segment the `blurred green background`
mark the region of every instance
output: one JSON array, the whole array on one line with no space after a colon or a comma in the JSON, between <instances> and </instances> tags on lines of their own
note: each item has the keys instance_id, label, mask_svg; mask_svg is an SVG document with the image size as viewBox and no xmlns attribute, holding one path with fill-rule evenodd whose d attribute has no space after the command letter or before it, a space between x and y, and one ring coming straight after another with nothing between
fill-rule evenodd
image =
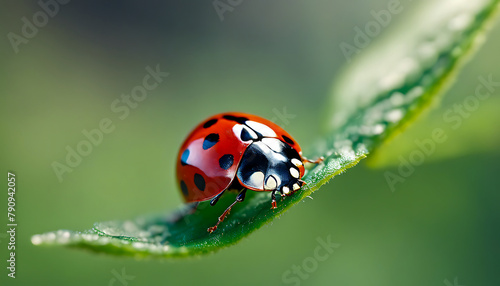
<instances>
[{"instance_id":1,"label":"blurred green background","mask_svg":"<svg viewBox=\"0 0 500 286\"><path fill-rule=\"evenodd\" d=\"M438 107L417 122L391 144L400 148L392 160L384 160L384 168L370 169L364 162L333 180L307 201L234 246L208 256L182 260L135 260L58 247L34 247L29 240L32 235L58 229L87 229L96 221L127 218L174 209L182 203L174 178L174 158L183 139L198 122L213 114L226 111L242 111L273 119L295 137L305 149L319 136L323 110L333 79L347 61L339 47L342 42L353 43L354 27L364 25L373 18L369 11L386 9L388 1L243 1L220 18L211 1L174 3L158 1L72 1L59 7L59 11L15 52L7 35L12 32L22 36L23 16L31 21L41 7L34 1L8 1L0 9L2 41L0 55L1 172L14 171L17 177L17 279L7 278L7 236L0 233L1 285L287 285L282 274L312 257L319 239L329 237L341 246L301 281L301 285L453 285L455 278L459 285L500 285L498 273L500 252L499 168L500 152L499 124L500 120L498 90L455 131L439 120L445 111L474 93L478 77L491 75L499 81L498 52L500 48L500 30L498 26L492 30L486 43L461 73ZM414 150L413 139L429 137L429 126L444 128L451 139L437 147L421 166L392 193L384 177L386 171L397 172L398 157ZM110 118L115 126L78 166L58 180L52 166L54 160L64 164L67 146L74 148L85 138L81 131L98 128L102 118ZM112 102L142 83L146 67L159 65L169 76L122 121L110 108ZM394 16L387 30L395 26L415 9L416 3L402 0L403 12ZM5 190L1 196L1 215L6 226L7 194ZM122 283L115 276L123 271L134 279ZM282 117L284 108L290 117Z\"/></svg>"}]
</instances>

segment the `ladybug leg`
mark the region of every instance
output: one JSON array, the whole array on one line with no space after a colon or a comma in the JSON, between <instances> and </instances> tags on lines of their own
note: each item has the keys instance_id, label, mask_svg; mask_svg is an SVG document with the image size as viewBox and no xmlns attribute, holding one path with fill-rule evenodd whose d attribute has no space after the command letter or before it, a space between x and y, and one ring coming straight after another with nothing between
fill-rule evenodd
<instances>
[{"instance_id":1,"label":"ladybug leg","mask_svg":"<svg viewBox=\"0 0 500 286\"><path fill-rule=\"evenodd\" d=\"M303 156L302 157L302 161L305 163L311 163L316 164L321 163L324 159L323 155L315 160L309 159Z\"/></svg>"},{"instance_id":2,"label":"ladybug leg","mask_svg":"<svg viewBox=\"0 0 500 286\"><path fill-rule=\"evenodd\" d=\"M221 196L224 194L225 190L223 191L217 195L210 201L210 205L213 206L217 203Z\"/></svg>"},{"instance_id":3,"label":"ladybug leg","mask_svg":"<svg viewBox=\"0 0 500 286\"><path fill-rule=\"evenodd\" d=\"M277 208L276 197L276 192L280 191L281 192L280 190L276 189L274 190L273 190L271 195L272 199L272 208L270 209L273 209Z\"/></svg>"},{"instance_id":4,"label":"ladybug leg","mask_svg":"<svg viewBox=\"0 0 500 286\"><path fill-rule=\"evenodd\" d=\"M229 213L231 209L236 203L241 202L244 200L247 189L245 189L241 191L236 198L236 200L225 210L221 216L219 216L218 221L213 227L210 227L206 230L210 233L211 233L216 230L218 226L224 219Z\"/></svg>"}]
</instances>

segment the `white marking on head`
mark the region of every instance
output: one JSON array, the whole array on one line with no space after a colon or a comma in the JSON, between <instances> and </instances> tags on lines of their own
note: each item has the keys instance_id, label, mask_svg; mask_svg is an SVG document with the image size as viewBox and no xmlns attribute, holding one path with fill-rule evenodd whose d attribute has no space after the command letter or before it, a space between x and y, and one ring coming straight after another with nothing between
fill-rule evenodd
<instances>
[{"instance_id":1,"label":"white marking on head","mask_svg":"<svg viewBox=\"0 0 500 286\"><path fill-rule=\"evenodd\" d=\"M269 127L261 123L249 120L244 123L247 125L251 128L265 137L277 137L277 134Z\"/></svg>"},{"instance_id":2,"label":"white marking on head","mask_svg":"<svg viewBox=\"0 0 500 286\"><path fill-rule=\"evenodd\" d=\"M262 141L257 140L252 143L253 146L256 147L271 160L273 161L280 162L285 162L289 160L289 158L285 156L285 154L281 152L275 152L267 145Z\"/></svg>"},{"instance_id":3,"label":"white marking on head","mask_svg":"<svg viewBox=\"0 0 500 286\"><path fill-rule=\"evenodd\" d=\"M289 170L292 177L297 178L299 178L300 174L298 170L295 168L291 167Z\"/></svg>"},{"instance_id":4,"label":"white marking on head","mask_svg":"<svg viewBox=\"0 0 500 286\"><path fill-rule=\"evenodd\" d=\"M300 186L296 183L294 185L293 183L293 187L292 185L294 191L298 190L299 188L300 190Z\"/></svg>"},{"instance_id":5,"label":"white marking on head","mask_svg":"<svg viewBox=\"0 0 500 286\"><path fill-rule=\"evenodd\" d=\"M285 185L282 189L282 190L284 193L285 194L289 194L290 193L290 189L286 186Z\"/></svg>"},{"instance_id":6,"label":"white marking on head","mask_svg":"<svg viewBox=\"0 0 500 286\"><path fill-rule=\"evenodd\" d=\"M292 158L291 161L291 163L295 165L297 167L299 167L303 165L301 161L295 158Z\"/></svg>"},{"instance_id":7,"label":"white marking on head","mask_svg":"<svg viewBox=\"0 0 500 286\"><path fill-rule=\"evenodd\" d=\"M274 176L270 175L267 179L266 181L265 188L267 190L275 190L277 186L278 186L277 181Z\"/></svg>"},{"instance_id":8,"label":"white marking on head","mask_svg":"<svg viewBox=\"0 0 500 286\"><path fill-rule=\"evenodd\" d=\"M262 188L264 184L264 173L258 171L256 172L255 172L250 176L248 181L249 185L255 188Z\"/></svg>"},{"instance_id":9,"label":"white marking on head","mask_svg":"<svg viewBox=\"0 0 500 286\"><path fill-rule=\"evenodd\" d=\"M282 144L280 140L275 138L264 138L263 137L262 142L266 145L272 150L278 153L282 151Z\"/></svg>"}]
</instances>

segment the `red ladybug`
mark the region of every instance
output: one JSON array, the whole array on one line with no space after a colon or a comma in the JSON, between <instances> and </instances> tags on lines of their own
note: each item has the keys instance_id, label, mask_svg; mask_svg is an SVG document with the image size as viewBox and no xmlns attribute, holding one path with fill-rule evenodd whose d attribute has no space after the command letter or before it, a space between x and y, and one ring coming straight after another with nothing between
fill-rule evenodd
<instances>
[{"instance_id":1,"label":"red ladybug","mask_svg":"<svg viewBox=\"0 0 500 286\"><path fill-rule=\"evenodd\" d=\"M219 218L215 226L208 228L208 232L213 232L235 204L243 201L247 190L271 192L272 202L272 208L276 208L276 193L283 195L289 195L298 190L306 183L301 179L305 171L303 163L308 162L319 163L322 159L311 161L303 157L301 149L297 143L289 134L276 124L263 118L253 115L241 113L222 113L211 117L200 124L192 131L181 146L177 160L177 177L184 200L188 203L194 203L195 208L200 201L211 200L210 204L214 206L226 190L241 190L236 199Z\"/></svg>"}]
</instances>

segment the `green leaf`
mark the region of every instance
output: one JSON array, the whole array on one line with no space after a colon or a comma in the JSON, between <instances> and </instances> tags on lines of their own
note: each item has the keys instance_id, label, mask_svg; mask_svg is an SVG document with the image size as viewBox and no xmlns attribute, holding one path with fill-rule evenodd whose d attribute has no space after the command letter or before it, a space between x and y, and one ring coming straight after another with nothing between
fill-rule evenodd
<instances>
[{"instance_id":1,"label":"green leaf","mask_svg":"<svg viewBox=\"0 0 500 286\"><path fill-rule=\"evenodd\" d=\"M493 152L498 149L500 138L500 133L494 132L489 128L478 128L478 126L490 126L492 122L500 122L500 114L497 109L500 104L500 98L492 98L487 99L488 104L482 104L478 110L470 113L470 117L464 118L460 123L460 132L454 132L456 122L451 123L443 121L443 115L454 108L449 106L435 110L424 119L409 127L404 133L377 149L376 153L370 154L370 167L383 168L398 166L401 162L401 157L408 159L412 152L421 148L416 142L423 142L431 137L431 131L438 129L444 130L446 134L446 141L438 144L434 147L440 152L433 152L431 156L425 156L425 163L443 160L455 157L486 152ZM463 103L465 99L461 98L459 103ZM475 86L471 86L471 90L475 90Z\"/></svg>"},{"instance_id":2,"label":"green leaf","mask_svg":"<svg viewBox=\"0 0 500 286\"><path fill-rule=\"evenodd\" d=\"M191 214L184 209L171 214L162 214L147 216L128 221L114 221L94 224L93 228L83 233L63 230L32 236L32 242L37 245L64 245L115 254L139 256L179 257L209 253L237 242L250 233L276 218L294 205L303 200L336 175L355 165L377 149L380 144L398 132L429 105L434 98L445 89L463 61L484 37L484 30L494 16L498 0L448 0L437 3L427 2L414 15L398 25L397 29L362 53L344 72L334 86L330 109L330 117L326 120L328 127L327 135L313 149L313 155L326 157L324 162L308 170L303 179L307 184L301 190L278 202L278 209L271 209L270 194L265 192L249 192L244 202L235 206L230 214L214 233L208 233L207 228L213 225L226 206L234 201L235 195L225 195L214 208L206 202L201 203L197 211Z\"/></svg>"}]
</instances>

